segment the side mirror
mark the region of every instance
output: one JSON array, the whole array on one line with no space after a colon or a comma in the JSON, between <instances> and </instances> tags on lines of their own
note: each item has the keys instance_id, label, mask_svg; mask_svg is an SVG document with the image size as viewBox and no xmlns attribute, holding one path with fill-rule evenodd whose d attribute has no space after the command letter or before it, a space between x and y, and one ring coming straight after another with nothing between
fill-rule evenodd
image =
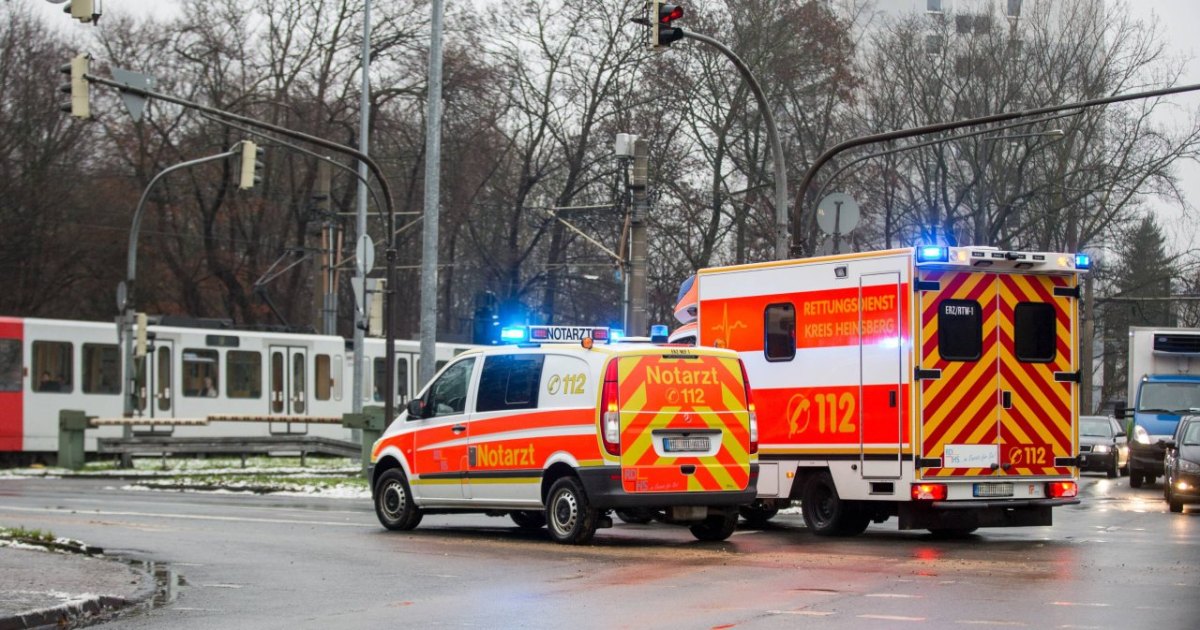
<instances>
[{"instance_id":1,"label":"side mirror","mask_svg":"<svg viewBox=\"0 0 1200 630\"><path fill-rule=\"evenodd\" d=\"M417 398L409 401L406 408L409 420L424 418L425 404L424 399Z\"/></svg>"},{"instance_id":2,"label":"side mirror","mask_svg":"<svg viewBox=\"0 0 1200 630\"><path fill-rule=\"evenodd\" d=\"M1122 438L1127 437L1127 433L1123 431L1120 431L1116 433L1115 437L1118 438Z\"/></svg>"},{"instance_id":3,"label":"side mirror","mask_svg":"<svg viewBox=\"0 0 1200 630\"><path fill-rule=\"evenodd\" d=\"M1114 408L1114 415L1117 420L1124 419L1128 417L1128 408L1126 402L1121 401L1115 403Z\"/></svg>"},{"instance_id":4,"label":"side mirror","mask_svg":"<svg viewBox=\"0 0 1200 630\"><path fill-rule=\"evenodd\" d=\"M1177 442L1174 440L1160 440L1159 443L1163 445L1167 450L1172 450L1177 448Z\"/></svg>"}]
</instances>

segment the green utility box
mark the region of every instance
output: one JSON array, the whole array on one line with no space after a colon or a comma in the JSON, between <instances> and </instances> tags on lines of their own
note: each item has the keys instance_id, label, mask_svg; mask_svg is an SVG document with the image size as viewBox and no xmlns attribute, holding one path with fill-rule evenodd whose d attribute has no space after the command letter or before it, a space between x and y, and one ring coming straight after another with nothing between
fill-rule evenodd
<instances>
[{"instance_id":1,"label":"green utility box","mask_svg":"<svg viewBox=\"0 0 1200 630\"><path fill-rule=\"evenodd\" d=\"M361 434L362 456L361 455L363 475L366 476L370 463L371 451L375 441L379 439L388 424L384 414L384 408L379 406L368 406L363 408L362 413L349 413L343 415L343 427L360 430Z\"/></svg>"},{"instance_id":2,"label":"green utility box","mask_svg":"<svg viewBox=\"0 0 1200 630\"><path fill-rule=\"evenodd\" d=\"M85 460L85 430L91 427L90 423L93 418L86 415L85 411L73 410L60 410L58 464L62 468L78 470L84 466Z\"/></svg>"}]
</instances>

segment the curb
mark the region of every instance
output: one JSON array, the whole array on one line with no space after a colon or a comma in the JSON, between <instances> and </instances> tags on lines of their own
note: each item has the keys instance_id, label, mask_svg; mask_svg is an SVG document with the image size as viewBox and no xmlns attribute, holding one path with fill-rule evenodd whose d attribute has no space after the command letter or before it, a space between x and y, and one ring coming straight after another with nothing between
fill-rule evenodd
<instances>
[{"instance_id":1,"label":"curb","mask_svg":"<svg viewBox=\"0 0 1200 630\"><path fill-rule=\"evenodd\" d=\"M138 590L129 598L106 595L93 595L56 606L28 611L13 615L0 615L0 630L26 630L42 628L71 628L90 624L100 620L110 620L118 616L128 608L145 603L158 593L159 587L154 577L143 569L107 555L104 560L125 565L140 576L140 584ZM95 558L93 554L76 553Z\"/></svg>"}]
</instances>

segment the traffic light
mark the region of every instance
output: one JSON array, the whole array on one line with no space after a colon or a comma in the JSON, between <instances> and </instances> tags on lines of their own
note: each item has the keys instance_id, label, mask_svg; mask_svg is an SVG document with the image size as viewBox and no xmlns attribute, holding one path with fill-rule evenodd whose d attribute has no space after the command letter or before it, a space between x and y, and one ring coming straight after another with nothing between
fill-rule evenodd
<instances>
[{"instance_id":1,"label":"traffic light","mask_svg":"<svg viewBox=\"0 0 1200 630\"><path fill-rule=\"evenodd\" d=\"M656 50L667 47L684 36L683 29L673 25L674 21L683 17L684 13L682 6L665 2L661 0L652 0L651 15L651 33L650 48Z\"/></svg>"},{"instance_id":2,"label":"traffic light","mask_svg":"<svg viewBox=\"0 0 1200 630\"><path fill-rule=\"evenodd\" d=\"M71 17L85 23L92 22L99 18L99 14L94 12L94 0L70 0L69 6L64 7L64 13L68 13Z\"/></svg>"},{"instance_id":3,"label":"traffic light","mask_svg":"<svg viewBox=\"0 0 1200 630\"><path fill-rule=\"evenodd\" d=\"M260 174L263 166L259 159L263 154L263 149L259 148L255 142L247 140L242 142L241 168L240 170L239 189L245 190L250 189L260 182L262 178Z\"/></svg>"},{"instance_id":4,"label":"traffic light","mask_svg":"<svg viewBox=\"0 0 1200 630\"><path fill-rule=\"evenodd\" d=\"M69 82L60 86L60 91L70 95L70 101L61 105L61 110L69 113L76 118L90 119L89 83L86 77L89 71L90 56L86 54L81 54L74 57L69 64L62 65L60 71L69 76Z\"/></svg>"}]
</instances>

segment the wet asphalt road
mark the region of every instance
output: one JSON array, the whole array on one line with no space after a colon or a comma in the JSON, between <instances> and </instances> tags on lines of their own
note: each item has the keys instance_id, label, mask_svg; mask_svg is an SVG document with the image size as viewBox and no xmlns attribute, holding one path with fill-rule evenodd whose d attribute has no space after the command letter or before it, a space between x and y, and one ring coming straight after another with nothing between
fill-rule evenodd
<instances>
[{"instance_id":1,"label":"wet asphalt road","mask_svg":"<svg viewBox=\"0 0 1200 630\"><path fill-rule=\"evenodd\" d=\"M182 579L171 604L126 615L106 628L381 628L385 627L752 628L961 628L982 627L1166 629L1200 627L1200 507L1190 507L1181 515L1168 513L1158 484L1133 491L1127 478L1083 477L1084 504L1057 510L1055 527L988 530L963 540L941 541L919 532L897 532L894 519L852 539L822 539L808 534L799 515L782 515L766 530L741 529L725 543L700 543L684 527L622 525L599 532L594 545L580 548L555 545L542 535L521 533L507 519L482 516L427 516L417 531L397 534L381 530L367 501L216 494L189 494L122 491L116 480L0 480L0 525L35 526L104 547L111 554L166 563Z\"/></svg>"}]
</instances>

